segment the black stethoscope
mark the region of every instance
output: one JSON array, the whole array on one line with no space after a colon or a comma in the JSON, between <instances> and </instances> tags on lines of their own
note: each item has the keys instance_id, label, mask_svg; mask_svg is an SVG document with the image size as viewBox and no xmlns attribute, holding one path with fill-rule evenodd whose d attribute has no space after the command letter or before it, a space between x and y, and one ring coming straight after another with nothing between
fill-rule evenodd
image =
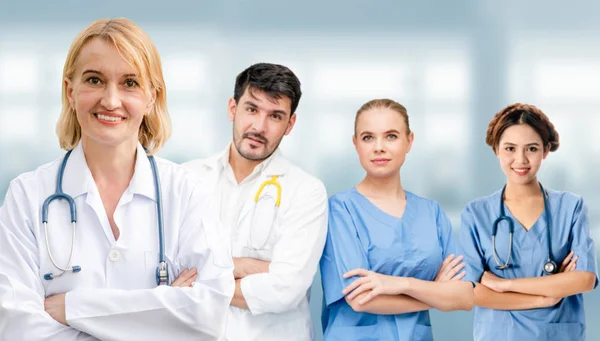
<instances>
[{"instance_id":1,"label":"black stethoscope","mask_svg":"<svg viewBox=\"0 0 600 341\"><path fill-rule=\"evenodd\" d=\"M49 196L44 202L42 206L42 222L44 226L47 251L50 259L54 266L62 272L55 274L51 272L44 275L44 280L51 280L61 276L67 272L77 273L81 271L81 266L77 265L71 265L74 248L77 217L76 205L74 199L62 190L63 177L66 165L72 150L67 152L62 162L57 175L57 180L55 193ZM69 203L72 228L72 239L69 258L66 267L62 267L57 264L53 258L49 243L48 220L48 212L50 203L56 199L64 199ZM162 206L160 180L155 160L152 155L147 155L149 161L152 169L155 189L158 226L159 248L159 263L156 272L157 285L169 285L168 267L165 258L164 236Z\"/></svg>"},{"instance_id":2,"label":"black stethoscope","mask_svg":"<svg viewBox=\"0 0 600 341\"><path fill-rule=\"evenodd\" d=\"M500 199L500 216L494 221L492 229L492 248L494 259L497 264L496 269L500 270L504 270L513 266L510 262L510 256L511 258L513 240L514 226L513 220L509 217L505 215L504 204L503 200L506 186L506 184L502 191ZM540 182L539 186L543 194L545 218L547 223L547 248L548 250L547 259L543 267L543 271L548 275L554 274L558 272L557 264L551 259L551 225L552 225L550 208L548 201L548 196ZM497 233L498 225L503 220L507 221L509 228L509 244L507 260L504 264L501 264L495 248L495 237Z\"/></svg>"}]
</instances>

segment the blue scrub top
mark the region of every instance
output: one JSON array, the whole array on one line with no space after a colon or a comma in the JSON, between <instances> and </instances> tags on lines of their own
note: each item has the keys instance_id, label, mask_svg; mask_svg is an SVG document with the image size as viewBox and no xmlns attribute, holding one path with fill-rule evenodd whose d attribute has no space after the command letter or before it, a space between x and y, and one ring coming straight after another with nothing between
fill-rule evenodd
<instances>
[{"instance_id":1,"label":"blue scrub top","mask_svg":"<svg viewBox=\"0 0 600 341\"><path fill-rule=\"evenodd\" d=\"M514 226L512 255L510 262L514 266L504 270L495 269L497 265L493 255L491 242L492 224L500 214L501 189L492 195L474 200L466 206L461 215L460 241L463 253L467 262L467 279L479 283L484 271L489 271L503 278L518 278L544 276L543 265L547 259L548 248L546 212L542 213L528 232L515 218L504 205L505 214L513 220ZM558 305L548 308L524 310L506 311L475 307L474 340L497 341L537 341L574 341L585 340L585 317L582 293L562 299ZM546 190L552 219L551 240L552 258L559 266L572 249L578 258L576 270L592 272L596 274L596 286L598 282L595 247L590 232L587 209L581 197L571 193ZM496 251L502 264L506 262L509 242L508 225L505 221L498 225L496 239Z\"/></svg>"},{"instance_id":2,"label":"blue scrub top","mask_svg":"<svg viewBox=\"0 0 600 341\"><path fill-rule=\"evenodd\" d=\"M401 219L389 215L378 208L354 188L332 196L329 200L329 224L326 244L320 263L324 296L324 308L322 318L325 341L379 340L424 341L433 340L429 312L425 311L395 315L379 315L355 312L347 303L342 292L345 287L353 282L357 277L345 279L341 276L351 269L362 268L386 275L412 277L424 280L434 280L444 258L451 254L457 254L450 222L437 203L406 191L407 201L405 211Z\"/></svg>"}]
</instances>

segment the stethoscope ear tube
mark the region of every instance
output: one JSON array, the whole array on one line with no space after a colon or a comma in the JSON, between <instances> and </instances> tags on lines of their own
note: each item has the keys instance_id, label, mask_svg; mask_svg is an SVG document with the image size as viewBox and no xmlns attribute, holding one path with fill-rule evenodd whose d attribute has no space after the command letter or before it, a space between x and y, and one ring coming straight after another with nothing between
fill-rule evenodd
<instances>
[{"instance_id":1,"label":"stethoscope ear tube","mask_svg":"<svg viewBox=\"0 0 600 341\"><path fill-rule=\"evenodd\" d=\"M165 259L165 251L164 228L164 220L162 212L162 203L160 179L154 157L152 155L148 155L148 159L150 163L154 176L154 180L156 200L157 218L158 223L159 243L159 265L157 269L157 285L169 285L169 275L167 269L167 265Z\"/></svg>"}]
</instances>

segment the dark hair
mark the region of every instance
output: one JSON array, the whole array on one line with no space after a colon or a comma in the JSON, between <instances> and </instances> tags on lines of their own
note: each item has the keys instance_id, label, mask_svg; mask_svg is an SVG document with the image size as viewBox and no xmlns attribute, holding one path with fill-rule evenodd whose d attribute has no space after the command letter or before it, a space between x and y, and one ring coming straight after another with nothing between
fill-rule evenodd
<instances>
[{"instance_id":1,"label":"dark hair","mask_svg":"<svg viewBox=\"0 0 600 341\"><path fill-rule=\"evenodd\" d=\"M365 112L374 109L389 109L394 111L401 115L405 122L407 131L406 133L409 134L411 133L407 111L405 107L399 103L390 99L384 98L382 99L374 99L369 101L361 106L357 112L355 116L354 127L354 134L356 135L357 131L356 130L358 122L359 117Z\"/></svg>"},{"instance_id":2,"label":"dark hair","mask_svg":"<svg viewBox=\"0 0 600 341\"><path fill-rule=\"evenodd\" d=\"M528 124L532 129L538 133L542 140L545 150L549 149L550 152L556 151L559 147L559 135L547 116L539 109L532 105L516 103L506 107L496 114L489 124L486 136L486 142L495 152L500 141L501 136L506 129L511 126L521 124Z\"/></svg>"},{"instance_id":3,"label":"dark hair","mask_svg":"<svg viewBox=\"0 0 600 341\"><path fill-rule=\"evenodd\" d=\"M283 96L288 97L291 101L291 114L295 113L301 97L300 81L290 69L281 65L266 63L258 63L249 67L243 71L237 76L234 91L234 99L237 103L247 89L252 90L258 90L263 92L272 98L279 99Z\"/></svg>"}]
</instances>

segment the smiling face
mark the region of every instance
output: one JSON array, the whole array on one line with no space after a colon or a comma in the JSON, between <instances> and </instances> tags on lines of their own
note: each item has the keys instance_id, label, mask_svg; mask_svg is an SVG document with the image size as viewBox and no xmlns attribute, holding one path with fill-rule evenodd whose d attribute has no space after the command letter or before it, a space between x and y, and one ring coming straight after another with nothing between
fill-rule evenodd
<instances>
[{"instance_id":1,"label":"smiling face","mask_svg":"<svg viewBox=\"0 0 600 341\"><path fill-rule=\"evenodd\" d=\"M269 157L278 147L283 137L291 132L297 116L291 112L291 101L287 96L282 96L278 99L269 96L264 92L247 88L237 103L233 97L229 102L229 118L233 123L233 143L239 155L249 161L261 161Z\"/></svg>"},{"instance_id":2,"label":"smiling face","mask_svg":"<svg viewBox=\"0 0 600 341\"><path fill-rule=\"evenodd\" d=\"M545 159L548 153L548 148L543 145L542 138L532 127L527 124L516 124L505 129L500 138L497 148L496 154L500 162L501 167L507 178L507 182L522 185L537 181L537 173L541 165L543 159Z\"/></svg>"},{"instance_id":3,"label":"smiling face","mask_svg":"<svg viewBox=\"0 0 600 341\"><path fill-rule=\"evenodd\" d=\"M143 117L151 111L154 101L154 96L148 91L144 91L140 86L140 76L138 72L128 61L124 59L114 45L101 38L92 38L82 49L76 61L76 67L73 77L65 79L67 96L71 107L75 109L76 116L82 132L82 142L87 143L96 143L108 146L117 146L124 143L137 145L139 131Z\"/></svg>"},{"instance_id":4,"label":"smiling face","mask_svg":"<svg viewBox=\"0 0 600 341\"><path fill-rule=\"evenodd\" d=\"M361 164L367 173L367 176L376 177L384 177L395 176L399 171L405 160L407 154L410 150L414 137L413 133L407 133L408 129L404 118L400 113L388 108L381 108L375 107L361 113L358 117L356 123L356 131L353 137L353 142Z\"/></svg>"}]
</instances>

